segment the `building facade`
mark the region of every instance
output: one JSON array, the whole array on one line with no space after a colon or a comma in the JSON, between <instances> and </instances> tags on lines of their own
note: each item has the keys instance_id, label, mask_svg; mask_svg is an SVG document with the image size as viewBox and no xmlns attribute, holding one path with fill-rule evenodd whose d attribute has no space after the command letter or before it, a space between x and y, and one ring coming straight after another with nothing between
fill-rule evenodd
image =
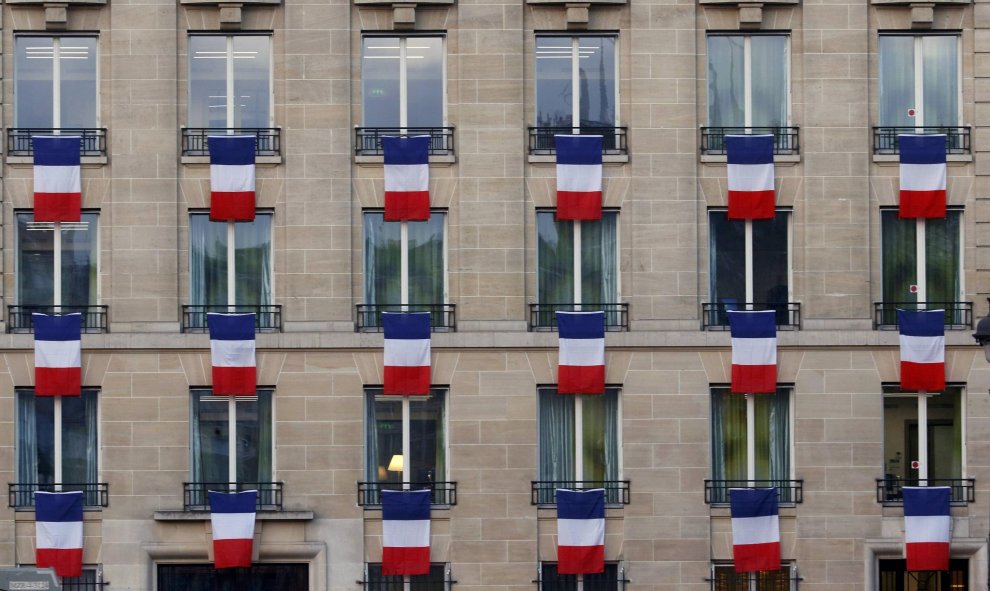
<instances>
[{"instance_id":1,"label":"building facade","mask_svg":"<svg viewBox=\"0 0 990 591\"><path fill-rule=\"evenodd\" d=\"M382 576L380 490L406 482L433 488L431 574L408 585L469 591L545 588L580 591L704 589L987 589L990 524L990 366L970 337L990 289L990 131L990 4L979 0L859 0L738 2L734 0L437 0L388 3L380 0L61 0L6 0L2 6L2 299L6 332L0 339L0 473L9 484L9 506L0 510L0 566L34 564L33 490L58 484L85 492L85 575L75 588L168 591L187 588L344 590L397 588L404 583ZM734 576L726 488L753 479L781 487L782 571L752 578ZM606 574L580 581L556 575L555 482L607 488ZM83 135L83 222L57 228L32 221L32 135L53 131ZM953 486L952 571L929 578L904 574L902 486L925 478ZM599 397L558 397L553 311L578 305L607 311L607 394ZM432 395L418 399L383 398L381 312L404 304L433 313ZM576 130L604 135L604 214L601 222L555 222L554 133ZM230 130L257 135L257 220L234 227L209 222L208 135ZM947 133L949 210L945 220L898 220L898 131L917 130ZM32 310L83 311L83 397L61 400L34 398ZM725 312L748 303L776 311L779 334L778 393L753 397L728 394L730 351ZM235 400L212 396L205 312L229 307L258 313L258 397ZM725 133L774 133L778 212L772 221L727 220ZM381 136L403 131L431 135L429 222L384 222ZM895 310L919 302L946 308L946 392L901 392ZM204 491L218 484L260 489L254 569L215 576Z\"/></svg>"}]
</instances>

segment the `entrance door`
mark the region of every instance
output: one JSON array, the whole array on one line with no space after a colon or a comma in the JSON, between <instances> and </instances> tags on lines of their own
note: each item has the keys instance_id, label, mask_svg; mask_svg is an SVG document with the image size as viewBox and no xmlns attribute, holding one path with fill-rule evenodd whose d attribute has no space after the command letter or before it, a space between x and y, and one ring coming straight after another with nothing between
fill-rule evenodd
<instances>
[{"instance_id":1,"label":"entrance door","mask_svg":"<svg viewBox=\"0 0 990 591\"><path fill-rule=\"evenodd\" d=\"M157 581L157 591L164 591L308 591L308 564L287 563L289 564L256 564L248 568L239 568L215 570L212 564L158 564Z\"/></svg>"},{"instance_id":2,"label":"entrance door","mask_svg":"<svg viewBox=\"0 0 990 591\"><path fill-rule=\"evenodd\" d=\"M950 559L949 571L906 571L906 561L902 559L879 560L879 591L968 591L968 559Z\"/></svg>"}]
</instances>

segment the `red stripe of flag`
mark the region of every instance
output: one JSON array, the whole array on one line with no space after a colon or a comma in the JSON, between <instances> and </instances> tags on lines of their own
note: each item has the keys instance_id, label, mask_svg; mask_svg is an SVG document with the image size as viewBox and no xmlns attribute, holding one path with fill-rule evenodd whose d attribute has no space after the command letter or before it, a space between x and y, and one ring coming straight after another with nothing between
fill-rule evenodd
<instances>
[{"instance_id":1,"label":"red stripe of flag","mask_svg":"<svg viewBox=\"0 0 990 591\"><path fill-rule=\"evenodd\" d=\"M556 220L600 220L602 216L602 191L581 192L557 190Z\"/></svg>"},{"instance_id":2,"label":"red stripe of flag","mask_svg":"<svg viewBox=\"0 0 990 591\"><path fill-rule=\"evenodd\" d=\"M763 191L728 191L728 210L727 215L728 219L773 219L775 214L775 191L771 189Z\"/></svg>"},{"instance_id":3,"label":"red stripe of flag","mask_svg":"<svg viewBox=\"0 0 990 591\"><path fill-rule=\"evenodd\" d=\"M604 572L604 546L598 545L594 546L558 546L558 559L557 570L558 574L591 574Z\"/></svg>"},{"instance_id":4,"label":"red stripe of flag","mask_svg":"<svg viewBox=\"0 0 990 591\"><path fill-rule=\"evenodd\" d=\"M214 539L213 543L215 568L250 567L252 563L253 539Z\"/></svg>"},{"instance_id":5,"label":"red stripe of flag","mask_svg":"<svg viewBox=\"0 0 990 591\"><path fill-rule=\"evenodd\" d=\"M946 543L920 542L906 543L906 557L907 563L906 570L911 571L946 570L949 561L950 545Z\"/></svg>"},{"instance_id":6,"label":"red stripe of flag","mask_svg":"<svg viewBox=\"0 0 990 591\"><path fill-rule=\"evenodd\" d=\"M430 547L393 547L383 546L382 569L382 575L425 575L430 573Z\"/></svg>"},{"instance_id":7,"label":"red stripe of flag","mask_svg":"<svg viewBox=\"0 0 990 591\"><path fill-rule=\"evenodd\" d=\"M35 367L35 396L53 396L72 395L77 396L81 395L81 368L77 367L51 368L43 367Z\"/></svg>"},{"instance_id":8,"label":"red stripe of flag","mask_svg":"<svg viewBox=\"0 0 990 591\"><path fill-rule=\"evenodd\" d=\"M385 202L384 221L425 221L430 219L430 208L429 191L385 191Z\"/></svg>"},{"instance_id":9,"label":"red stripe of flag","mask_svg":"<svg viewBox=\"0 0 990 591\"><path fill-rule=\"evenodd\" d=\"M61 577L79 577L82 573L82 558L83 548L63 549L52 549L38 548L36 551L36 567L41 568L54 568L57 575Z\"/></svg>"},{"instance_id":10,"label":"red stripe of flag","mask_svg":"<svg viewBox=\"0 0 990 591\"><path fill-rule=\"evenodd\" d=\"M561 365L558 369L558 392L568 394L602 394L605 389L605 366L569 366Z\"/></svg>"},{"instance_id":11,"label":"red stripe of flag","mask_svg":"<svg viewBox=\"0 0 990 591\"><path fill-rule=\"evenodd\" d=\"M946 218L946 190L920 191L900 189L898 218Z\"/></svg>"},{"instance_id":12,"label":"red stripe of flag","mask_svg":"<svg viewBox=\"0 0 990 591\"><path fill-rule=\"evenodd\" d=\"M34 192L34 216L36 220L42 220L52 222L81 222L81 193L42 193Z\"/></svg>"},{"instance_id":13,"label":"red stripe of flag","mask_svg":"<svg viewBox=\"0 0 990 591\"><path fill-rule=\"evenodd\" d=\"M253 221L255 217L255 191L228 192L216 191L211 191L210 221Z\"/></svg>"},{"instance_id":14,"label":"red stripe of flag","mask_svg":"<svg viewBox=\"0 0 990 591\"><path fill-rule=\"evenodd\" d=\"M916 363L901 360L901 388L909 390L940 391L945 388L945 363Z\"/></svg>"},{"instance_id":15,"label":"red stripe of flag","mask_svg":"<svg viewBox=\"0 0 990 591\"><path fill-rule=\"evenodd\" d=\"M781 569L780 542L769 542L771 543L733 545L733 558L735 572L772 571L776 571Z\"/></svg>"},{"instance_id":16,"label":"red stripe of flag","mask_svg":"<svg viewBox=\"0 0 990 591\"><path fill-rule=\"evenodd\" d=\"M430 390L431 366L384 366L384 394L413 395L428 395Z\"/></svg>"},{"instance_id":17,"label":"red stripe of flag","mask_svg":"<svg viewBox=\"0 0 990 591\"><path fill-rule=\"evenodd\" d=\"M257 368L252 366L242 367L224 367L212 366L213 394L217 396L234 395L256 395Z\"/></svg>"},{"instance_id":18,"label":"red stripe of flag","mask_svg":"<svg viewBox=\"0 0 990 591\"><path fill-rule=\"evenodd\" d=\"M776 393L776 365L749 365L733 364L731 372L732 392L759 393Z\"/></svg>"}]
</instances>

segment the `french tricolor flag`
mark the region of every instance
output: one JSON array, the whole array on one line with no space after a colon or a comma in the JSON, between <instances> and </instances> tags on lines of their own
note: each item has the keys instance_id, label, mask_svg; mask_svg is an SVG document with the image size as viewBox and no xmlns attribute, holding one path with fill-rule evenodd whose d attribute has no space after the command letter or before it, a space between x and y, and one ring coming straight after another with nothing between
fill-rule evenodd
<instances>
[{"instance_id":1,"label":"french tricolor flag","mask_svg":"<svg viewBox=\"0 0 990 591\"><path fill-rule=\"evenodd\" d=\"M38 491L33 494L35 498L36 540L36 567L41 568L53 568L59 577L79 577L82 573L83 541L83 495L82 491L56 493Z\"/></svg>"},{"instance_id":2,"label":"french tricolor flag","mask_svg":"<svg viewBox=\"0 0 990 591\"><path fill-rule=\"evenodd\" d=\"M430 136L425 135L410 137L381 137L384 159L385 221L424 221L430 219L429 178L429 167L428 163L430 140Z\"/></svg>"},{"instance_id":3,"label":"french tricolor flag","mask_svg":"<svg viewBox=\"0 0 990 591\"><path fill-rule=\"evenodd\" d=\"M40 396L81 396L81 314L49 315L35 313L32 315L35 338L35 395Z\"/></svg>"},{"instance_id":4,"label":"french tricolor flag","mask_svg":"<svg viewBox=\"0 0 990 591\"><path fill-rule=\"evenodd\" d=\"M776 311L766 311L727 311L730 326L732 347L731 391L735 393L776 393L777 365Z\"/></svg>"},{"instance_id":5,"label":"french tricolor flag","mask_svg":"<svg viewBox=\"0 0 990 591\"><path fill-rule=\"evenodd\" d=\"M32 136L34 172L34 221L39 222L79 222L81 218L81 136Z\"/></svg>"},{"instance_id":6,"label":"french tricolor flag","mask_svg":"<svg viewBox=\"0 0 990 591\"><path fill-rule=\"evenodd\" d=\"M569 312L557 311L556 316L559 332L558 393L567 394L603 394L605 390L605 319L603 311L583 312Z\"/></svg>"},{"instance_id":7,"label":"french tricolor flag","mask_svg":"<svg viewBox=\"0 0 990 591\"><path fill-rule=\"evenodd\" d=\"M242 395L256 395L257 370L256 363L255 314L233 314L207 313L207 320L210 337L213 387L213 394L217 396Z\"/></svg>"},{"instance_id":8,"label":"french tricolor flag","mask_svg":"<svg viewBox=\"0 0 990 591\"><path fill-rule=\"evenodd\" d=\"M774 169L773 157L774 145L774 135L726 135L724 139L727 154L728 196L728 211L727 215L729 219L773 219L775 210Z\"/></svg>"},{"instance_id":9,"label":"french tricolor flag","mask_svg":"<svg viewBox=\"0 0 990 591\"><path fill-rule=\"evenodd\" d=\"M591 574L604 572L605 518L604 489L595 489L584 491L557 489L558 563L557 570L558 574Z\"/></svg>"},{"instance_id":10,"label":"french tricolor flag","mask_svg":"<svg viewBox=\"0 0 990 591\"><path fill-rule=\"evenodd\" d=\"M557 197L556 220L600 220L602 216L602 165L603 137L599 135L562 135L555 135L556 149Z\"/></svg>"},{"instance_id":11,"label":"french tricolor flag","mask_svg":"<svg viewBox=\"0 0 990 591\"><path fill-rule=\"evenodd\" d=\"M906 390L939 391L945 389L944 336L944 324L945 314L944 310L915 311L897 309L897 315L900 332L900 354L901 388Z\"/></svg>"},{"instance_id":12,"label":"french tricolor flag","mask_svg":"<svg viewBox=\"0 0 990 591\"><path fill-rule=\"evenodd\" d=\"M946 180L947 174L946 163L947 141L945 134L928 134L924 135L902 134L898 136L900 159L899 218L944 218L946 214Z\"/></svg>"},{"instance_id":13,"label":"french tricolor flag","mask_svg":"<svg viewBox=\"0 0 990 591\"><path fill-rule=\"evenodd\" d=\"M778 497L777 488L742 489L733 487L730 491L730 507L733 544L733 559L736 572L776 571L781 568Z\"/></svg>"},{"instance_id":14,"label":"french tricolor flag","mask_svg":"<svg viewBox=\"0 0 990 591\"><path fill-rule=\"evenodd\" d=\"M221 135L208 137L208 146L210 157L211 200L210 209L210 221L245 222L255 220L255 194L256 176L255 171L256 135Z\"/></svg>"},{"instance_id":15,"label":"french tricolor flag","mask_svg":"<svg viewBox=\"0 0 990 591\"><path fill-rule=\"evenodd\" d=\"M384 490L381 493L382 512L382 542L383 546L382 575L423 575L430 573L430 546L431 490L402 491Z\"/></svg>"},{"instance_id":16,"label":"french tricolor flag","mask_svg":"<svg viewBox=\"0 0 990 591\"><path fill-rule=\"evenodd\" d=\"M949 566L951 530L950 501L950 487L903 487L904 516L905 520L905 551L908 571L946 571Z\"/></svg>"},{"instance_id":17,"label":"french tricolor flag","mask_svg":"<svg viewBox=\"0 0 990 591\"><path fill-rule=\"evenodd\" d=\"M397 313L383 312L382 321L384 336L384 374L383 393L395 395L428 395L430 391L431 369L431 329L429 312Z\"/></svg>"},{"instance_id":18,"label":"french tricolor flag","mask_svg":"<svg viewBox=\"0 0 990 591\"><path fill-rule=\"evenodd\" d=\"M252 563L253 543L258 491L250 490L236 493L227 493L215 491L208 491L211 513L211 520L215 568L250 567Z\"/></svg>"}]
</instances>

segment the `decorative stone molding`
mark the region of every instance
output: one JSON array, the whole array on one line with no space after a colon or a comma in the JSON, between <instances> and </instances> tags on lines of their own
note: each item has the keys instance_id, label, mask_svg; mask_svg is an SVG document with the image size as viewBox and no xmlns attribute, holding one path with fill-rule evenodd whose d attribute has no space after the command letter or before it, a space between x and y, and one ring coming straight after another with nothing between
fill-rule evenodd
<instances>
[{"instance_id":1,"label":"decorative stone molding","mask_svg":"<svg viewBox=\"0 0 990 591\"><path fill-rule=\"evenodd\" d=\"M628 0L586 0L582 4L589 6L602 5L606 6L613 5L624 5L628 3ZM565 0L526 0L527 4L537 5L562 4L569 6L574 5L574 4Z\"/></svg>"},{"instance_id":2,"label":"decorative stone molding","mask_svg":"<svg viewBox=\"0 0 990 591\"><path fill-rule=\"evenodd\" d=\"M45 22L46 30L65 30L67 26L67 3L44 3L45 15Z\"/></svg>"},{"instance_id":3,"label":"decorative stone molding","mask_svg":"<svg viewBox=\"0 0 990 591\"><path fill-rule=\"evenodd\" d=\"M741 29L757 29L761 27L762 23L762 3L739 3L739 24Z\"/></svg>"},{"instance_id":4,"label":"decorative stone molding","mask_svg":"<svg viewBox=\"0 0 990 591\"><path fill-rule=\"evenodd\" d=\"M910 5L912 29L932 28L934 19L934 3L913 3Z\"/></svg>"},{"instance_id":5,"label":"decorative stone molding","mask_svg":"<svg viewBox=\"0 0 990 591\"><path fill-rule=\"evenodd\" d=\"M590 17L589 12L590 2L582 3L569 3L565 5L566 10L567 28L572 30L577 29L587 29Z\"/></svg>"},{"instance_id":6,"label":"decorative stone molding","mask_svg":"<svg viewBox=\"0 0 990 591\"><path fill-rule=\"evenodd\" d=\"M219 7L221 11L221 24L222 28L240 28L240 16L237 17L237 27L227 26L223 26L223 18L225 17L224 8L236 8L239 12L244 6L259 5L279 5L283 2L280 0L240 0L240 2L232 3L226 0L178 0L181 5L214 5ZM228 11L227 18L233 18L233 11Z\"/></svg>"},{"instance_id":7,"label":"decorative stone molding","mask_svg":"<svg viewBox=\"0 0 990 591\"><path fill-rule=\"evenodd\" d=\"M241 28L242 22L242 3L221 3L219 6L219 18L220 28L226 30L237 30Z\"/></svg>"},{"instance_id":8,"label":"decorative stone molding","mask_svg":"<svg viewBox=\"0 0 990 591\"><path fill-rule=\"evenodd\" d=\"M405 30L414 29L416 20L416 3L395 3L393 6L393 28L399 30Z\"/></svg>"},{"instance_id":9,"label":"decorative stone molding","mask_svg":"<svg viewBox=\"0 0 990 591\"><path fill-rule=\"evenodd\" d=\"M393 6L393 10L400 7L410 7L414 9L418 6L439 5L453 5L456 0L419 0L403 2L393 2L390 0L352 0L354 5L361 6Z\"/></svg>"}]
</instances>

